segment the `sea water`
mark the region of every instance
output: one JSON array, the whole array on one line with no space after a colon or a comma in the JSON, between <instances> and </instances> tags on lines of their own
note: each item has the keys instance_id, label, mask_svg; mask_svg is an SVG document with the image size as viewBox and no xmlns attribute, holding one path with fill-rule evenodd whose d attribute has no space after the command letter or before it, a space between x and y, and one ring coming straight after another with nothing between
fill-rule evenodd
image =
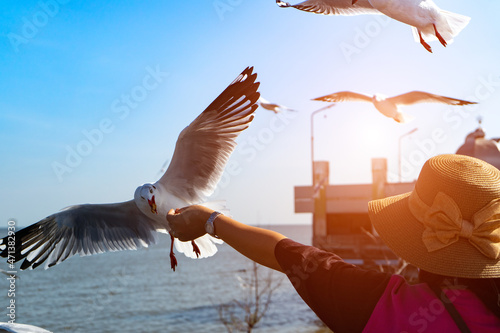
<instances>
[{"instance_id":1,"label":"sea water","mask_svg":"<svg viewBox=\"0 0 500 333\"><path fill-rule=\"evenodd\" d=\"M15 299L15 322L39 326L54 332L227 332L218 315L218 308L235 300L243 300L248 292L237 277L246 278L252 271L251 261L241 255L226 244L220 245L218 253L210 258L193 260L177 254L179 264L175 272L170 269L169 256L170 237L161 237L159 244L135 251L107 253L85 257L76 256L47 270L40 267L34 270L18 271L19 278L15 280L15 297L7 296L11 284L6 275L1 275L0 291L1 321L8 321L9 301ZM288 280L284 278L279 288L274 291L269 309L253 332L328 332L316 316L299 297ZM311 226L276 226L268 227L302 243L310 244ZM278 281L285 276L274 271L273 281ZM9 270L8 266L2 262L0 268Z\"/></svg>"}]
</instances>

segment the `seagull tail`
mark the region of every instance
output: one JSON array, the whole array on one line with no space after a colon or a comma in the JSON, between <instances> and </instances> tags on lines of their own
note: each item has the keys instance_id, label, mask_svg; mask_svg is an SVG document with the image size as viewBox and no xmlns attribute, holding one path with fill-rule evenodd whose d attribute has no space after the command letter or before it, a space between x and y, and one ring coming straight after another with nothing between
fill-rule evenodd
<instances>
[{"instance_id":1,"label":"seagull tail","mask_svg":"<svg viewBox=\"0 0 500 333\"><path fill-rule=\"evenodd\" d=\"M196 259L197 258L204 258L212 256L217 252L217 248L215 244L221 244L224 242L220 239L217 239L207 234L203 236L196 239L195 240L196 245L199 247L201 253L198 257L193 250L192 242L182 242L177 239L174 240L174 245L177 251L185 255L190 258ZM216 201L212 201L203 203L201 205L220 212L227 216L230 216L225 200L220 200Z\"/></svg>"},{"instance_id":2,"label":"seagull tail","mask_svg":"<svg viewBox=\"0 0 500 333\"><path fill-rule=\"evenodd\" d=\"M459 34L467 25L471 18L463 15L443 10L440 10L440 15L436 19L436 23L435 23L437 31L446 42L447 44L451 44L453 42L453 38ZM434 27L430 25L420 30L420 31L425 41L429 42L434 41L438 39L435 33ZM412 30L415 42L420 43L420 38L418 33L418 29L412 26Z\"/></svg>"},{"instance_id":3,"label":"seagull tail","mask_svg":"<svg viewBox=\"0 0 500 333\"><path fill-rule=\"evenodd\" d=\"M177 239L174 240L174 245L177 251L185 255L190 258L196 259L197 258L204 258L212 256L217 252L217 248L215 244L221 244L222 240L213 237L207 234L194 240L200 251L199 257L193 250L192 242L182 242Z\"/></svg>"},{"instance_id":4,"label":"seagull tail","mask_svg":"<svg viewBox=\"0 0 500 333\"><path fill-rule=\"evenodd\" d=\"M451 41L453 37L457 36L467 25L469 22L471 18L463 15L450 12L441 9L441 13L446 20L448 24L449 28L449 32L451 35ZM442 36L445 38L446 40L446 36Z\"/></svg>"}]
</instances>

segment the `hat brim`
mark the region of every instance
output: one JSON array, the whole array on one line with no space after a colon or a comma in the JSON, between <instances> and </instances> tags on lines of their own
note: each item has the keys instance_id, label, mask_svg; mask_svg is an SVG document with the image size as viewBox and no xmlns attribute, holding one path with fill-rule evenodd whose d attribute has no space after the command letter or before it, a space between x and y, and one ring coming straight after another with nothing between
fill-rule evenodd
<instances>
[{"instance_id":1,"label":"hat brim","mask_svg":"<svg viewBox=\"0 0 500 333\"><path fill-rule=\"evenodd\" d=\"M432 273L447 276L467 278L489 278L500 277L500 261L496 259L490 259L481 254L468 240L461 238L456 242L439 250L429 252L422 241L424 226L412 214L409 208L408 201L411 192L369 202L369 215L375 229L385 244L398 256L419 268Z\"/></svg>"}]
</instances>

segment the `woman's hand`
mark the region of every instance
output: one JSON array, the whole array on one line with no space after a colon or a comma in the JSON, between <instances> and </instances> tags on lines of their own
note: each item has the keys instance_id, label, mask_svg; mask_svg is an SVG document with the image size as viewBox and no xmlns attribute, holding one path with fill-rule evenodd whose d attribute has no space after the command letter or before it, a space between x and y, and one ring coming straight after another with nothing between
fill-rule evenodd
<instances>
[{"instance_id":1,"label":"woman's hand","mask_svg":"<svg viewBox=\"0 0 500 333\"><path fill-rule=\"evenodd\" d=\"M200 237L206 233L205 228L205 224L213 211L206 207L199 205L194 205L175 210L171 209L167 215L167 219L171 235L182 241L190 241Z\"/></svg>"},{"instance_id":2,"label":"woman's hand","mask_svg":"<svg viewBox=\"0 0 500 333\"><path fill-rule=\"evenodd\" d=\"M274 255L274 250L277 243L285 237L279 233L269 230L251 226L241 223L227 216L219 215L214 222L215 231L218 237L242 254L260 264L276 270L281 271L281 268ZM182 241L188 241L193 240L206 234L205 225L213 210L203 206L195 205L175 210L171 209L167 215L167 219L171 235Z\"/></svg>"}]
</instances>

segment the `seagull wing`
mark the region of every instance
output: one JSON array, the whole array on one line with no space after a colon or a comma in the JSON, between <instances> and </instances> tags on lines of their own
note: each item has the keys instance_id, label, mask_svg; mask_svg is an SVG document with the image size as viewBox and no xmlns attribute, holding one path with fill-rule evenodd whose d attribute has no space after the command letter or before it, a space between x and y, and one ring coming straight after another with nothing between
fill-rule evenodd
<instances>
[{"instance_id":1,"label":"seagull wing","mask_svg":"<svg viewBox=\"0 0 500 333\"><path fill-rule=\"evenodd\" d=\"M162 226L155 226L155 222L144 215L137 207L133 200L121 203L111 204L88 204L69 207L17 232L15 236L15 249L10 248L8 236L0 240L1 257L12 259L11 255L15 255L14 262L24 259L20 269L33 269L45 262L45 269L61 262L77 254L83 256L112 251L129 250L147 246L156 242L156 230Z\"/></svg>"},{"instance_id":2,"label":"seagull wing","mask_svg":"<svg viewBox=\"0 0 500 333\"><path fill-rule=\"evenodd\" d=\"M325 15L343 15L345 16L367 14L383 14L373 7L368 0L360 0L353 5L351 0L308 0L295 5L291 5L283 1L277 0L278 7L293 7L300 10Z\"/></svg>"},{"instance_id":3,"label":"seagull wing","mask_svg":"<svg viewBox=\"0 0 500 333\"><path fill-rule=\"evenodd\" d=\"M267 110L269 110L275 112L279 112L280 106L280 105L272 103L259 102L259 105L263 108Z\"/></svg>"},{"instance_id":4,"label":"seagull wing","mask_svg":"<svg viewBox=\"0 0 500 333\"><path fill-rule=\"evenodd\" d=\"M185 129L180 133L170 165L159 181L170 192L189 203L198 203L208 196L213 193L217 184L221 177L227 162L236 145L235 140L239 133L247 128L253 119L253 114L258 106L256 103L260 95L257 91L259 83L255 81L258 74L252 74L253 67L246 69Z\"/></svg>"},{"instance_id":5,"label":"seagull wing","mask_svg":"<svg viewBox=\"0 0 500 333\"><path fill-rule=\"evenodd\" d=\"M433 94L421 91L414 91L392 97L387 99L395 104L402 105L409 105L419 103L440 103L452 105L462 105L477 104L477 102L473 102L452 98Z\"/></svg>"},{"instance_id":6,"label":"seagull wing","mask_svg":"<svg viewBox=\"0 0 500 333\"><path fill-rule=\"evenodd\" d=\"M372 103L372 97L368 95L354 92L346 91L341 91L343 92L339 92L312 99L317 101L336 102L349 102L347 101L356 102L368 102Z\"/></svg>"}]
</instances>

